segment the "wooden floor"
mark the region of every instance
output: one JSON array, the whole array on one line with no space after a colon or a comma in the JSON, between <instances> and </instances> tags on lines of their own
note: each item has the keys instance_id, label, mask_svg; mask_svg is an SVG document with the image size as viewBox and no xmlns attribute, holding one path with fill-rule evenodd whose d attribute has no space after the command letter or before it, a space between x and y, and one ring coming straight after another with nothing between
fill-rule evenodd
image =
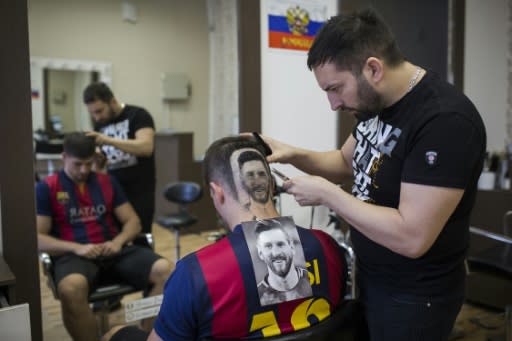
<instances>
[{"instance_id":1,"label":"wooden floor","mask_svg":"<svg viewBox=\"0 0 512 341\"><path fill-rule=\"evenodd\" d=\"M457 320L452 340L481 341L487 341L491 337L503 334L504 318L502 313L485 309L480 307L465 303ZM62 323L60 305L58 301L54 299L47 285L45 276L41 274L40 277L41 286L43 330L44 341L71 341L70 337L67 333ZM174 250L174 235L170 232L157 225L153 225L153 233L155 240L156 251L160 254L173 262L175 261ZM210 233L215 231L209 231L198 234L185 234L180 237L181 251L182 256L194 251L203 246L212 242L208 240ZM124 324L124 315L123 308L110 314L109 319L111 325ZM125 296L122 302L127 302L142 297L138 294ZM499 339L491 339L495 341Z\"/></svg>"}]
</instances>

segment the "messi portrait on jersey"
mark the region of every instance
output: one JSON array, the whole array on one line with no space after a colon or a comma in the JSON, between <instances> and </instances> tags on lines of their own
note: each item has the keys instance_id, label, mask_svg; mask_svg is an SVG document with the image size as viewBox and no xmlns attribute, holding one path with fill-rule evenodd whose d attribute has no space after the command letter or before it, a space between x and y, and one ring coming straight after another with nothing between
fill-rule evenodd
<instances>
[{"instance_id":1,"label":"messi portrait on jersey","mask_svg":"<svg viewBox=\"0 0 512 341\"><path fill-rule=\"evenodd\" d=\"M312 290L308 275L304 254L295 223L291 217L279 217L274 219L259 220L242 223L242 228L251 256L261 305L264 306L312 296Z\"/></svg>"}]
</instances>

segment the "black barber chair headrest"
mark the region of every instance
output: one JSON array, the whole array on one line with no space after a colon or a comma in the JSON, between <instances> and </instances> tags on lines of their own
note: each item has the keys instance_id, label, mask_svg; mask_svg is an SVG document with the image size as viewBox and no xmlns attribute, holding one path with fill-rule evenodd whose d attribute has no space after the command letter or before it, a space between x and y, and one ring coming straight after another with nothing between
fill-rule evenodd
<instances>
[{"instance_id":1,"label":"black barber chair headrest","mask_svg":"<svg viewBox=\"0 0 512 341\"><path fill-rule=\"evenodd\" d=\"M200 199L202 195L202 190L200 185L194 182L177 182L168 184L164 191L164 196L168 201L184 205L194 202Z\"/></svg>"}]
</instances>

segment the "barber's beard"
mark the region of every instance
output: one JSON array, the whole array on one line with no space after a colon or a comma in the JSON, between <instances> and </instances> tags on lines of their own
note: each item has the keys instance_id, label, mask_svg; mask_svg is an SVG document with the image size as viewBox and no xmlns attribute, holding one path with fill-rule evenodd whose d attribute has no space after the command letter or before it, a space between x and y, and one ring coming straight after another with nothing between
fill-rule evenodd
<instances>
[{"instance_id":1,"label":"barber's beard","mask_svg":"<svg viewBox=\"0 0 512 341\"><path fill-rule=\"evenodd\" d=\"M103 124L109 124L114 121L114 120L117 115L110 104L108 106L108 112L106 117L98 120L98 123Z\"/></svg>"},{"instance_id":2,"label":"barber's beard","mask_svg":"<svg viewBox=\"0 0 512 341\"><path fill-rule=\"evenodd\" d=\"M383 101L382 96L375 91L361 73L357 78L357 83L358 85L357 92L360 104L358 108L347 108L352 111L353 111L356 118L360 121L366 121L375 117L385 108Z\"/></svg>"}]
</instances>

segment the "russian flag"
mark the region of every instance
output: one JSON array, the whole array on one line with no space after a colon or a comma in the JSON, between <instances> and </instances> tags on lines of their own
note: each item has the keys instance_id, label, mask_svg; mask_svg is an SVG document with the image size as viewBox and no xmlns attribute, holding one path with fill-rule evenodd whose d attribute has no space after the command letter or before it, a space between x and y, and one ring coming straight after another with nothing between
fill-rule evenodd
<instances>
[{"instance_id":1,"label":"russian flag","mask_svg":"<svg viewBox=\"0 0 512 341\"><path fill-rule=\"evenodd\" d=\"M307 8L291 4L287 5L283 3L269 7L268 19L269 31L268 30L269 47L276 48L298 50L308 51L312 44L315 36L318 31L325 22L325 8Z\"/></svg>"}]
</instances>

